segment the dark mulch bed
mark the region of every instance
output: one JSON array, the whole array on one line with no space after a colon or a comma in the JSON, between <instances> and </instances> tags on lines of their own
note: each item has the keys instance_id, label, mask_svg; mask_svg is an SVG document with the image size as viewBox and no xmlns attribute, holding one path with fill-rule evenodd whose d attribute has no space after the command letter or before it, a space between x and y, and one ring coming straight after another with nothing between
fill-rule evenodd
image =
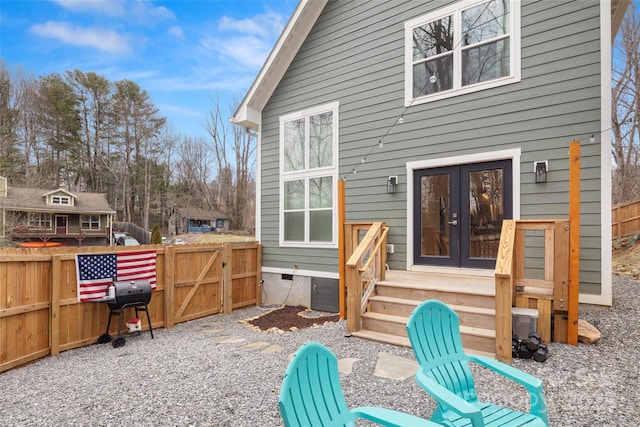
<instances>
[{"instance_id":1,"label":"dark mulch bed","mask_svg":"<svg viewBox=\"0 0 640 427\"><path fill-rule=\"evenodd\" d=\"M266 331L274 327L283 331L287 331L293 328L301 329L316 325L321 325L327 322L337 322L340 318L339 314L325 314L309 310L303 306L285 306L264 314L255 319L247 320L248 323L259 328L264 331Z\"/></svg>"}]
</instances>

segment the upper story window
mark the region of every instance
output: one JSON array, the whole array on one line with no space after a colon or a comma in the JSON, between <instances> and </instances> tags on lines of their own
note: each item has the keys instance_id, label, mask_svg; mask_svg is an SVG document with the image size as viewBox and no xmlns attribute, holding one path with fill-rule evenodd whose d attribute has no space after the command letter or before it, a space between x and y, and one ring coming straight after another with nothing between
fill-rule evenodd
<instances>
[{"instance_id":1,"label":"upper story window","mask_svg":"<svg viewBox=\"0 0 640 427\"><path fill-rule=\"evenodd\" d=\"M280 245L303 246L332 247L336 244L336 189L334 183L337 179L338 167L337 155L338 133L338 102L280 117Z\"/></svg>"},{"instance_id":2,"label":"upper story window","mask_svg":"<svg viewBox=\"0 0 640 427\"><path fill-rule=\"evenodd\" d=\"M70 205L71 203L71 198L68 196L57 196L53 195L55 196L51 196L51 204L58 205Z\"/></svg>"},{"instance_id":3,"label":"upper story window","mask_svg":"<svg viewBox=\"0 0 640 427\"><path fill-rule=\"evenodd\" d=\"M405 106L418 104L520 81L520 3L515 0L466 0L430 14L405 22Z\"/></svg>"}]
</instances>

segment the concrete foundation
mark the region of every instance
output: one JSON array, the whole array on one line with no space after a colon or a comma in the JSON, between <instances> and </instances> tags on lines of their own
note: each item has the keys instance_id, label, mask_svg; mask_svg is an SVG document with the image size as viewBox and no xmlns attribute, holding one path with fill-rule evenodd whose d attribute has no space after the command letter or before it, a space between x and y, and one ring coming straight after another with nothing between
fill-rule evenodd
<instances>
[{"instance_id":1,"label":"concrete foundation","mask_svg":"<svg viewBox=\"0 0 640 427\"><path fill-rule=\"evenodd\" d=\"M302 305L306 307L311 307L311 277L293 275L292 280L284 279L282 274L270 273L262 273L263 285L263 304L270 305Z\"/></svg>"}]
</instances>

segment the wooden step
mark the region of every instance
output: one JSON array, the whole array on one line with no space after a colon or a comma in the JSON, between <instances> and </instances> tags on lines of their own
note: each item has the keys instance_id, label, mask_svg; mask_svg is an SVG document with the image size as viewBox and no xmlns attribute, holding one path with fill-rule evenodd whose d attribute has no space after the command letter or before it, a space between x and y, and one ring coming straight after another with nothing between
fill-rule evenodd
<instances>
[{"instance_id":1,"label":"wooden step","mask_svg":"<svg viewBox=\"0 0 640 427\"><path fill-rule=\"evenodd\" d=\"M421 302L430 299L437 299L449 305L479 307L477 308L495 309L495 297L494 292L490 292L485 289L461 288L459 287L447 289L440 285L426 284L406 282L399 282L386 280L376 283L376 294L380 296L385 296L409 300L415 300Z\"/></svg>"},{"instance_id":2,"label":"wooden step","mask_svg":"<svg viewBox=\"0 0 640 427\"><path fill-rule=\"evenodd\" d=\"M375 341L381 342L393 345L407 347L411 347L408 337L404 336L404 337L396 335L367 330L362 330L352 333L353 336L370 340Z\"/></svg>"},{"instance_id":3,"label":"wooden step","mask_svg":"<svg viewBox=\"0 0 640 427\"><path fill-rule=\"evenodd\" d=\"M421 302L417 300L398 298L380 295L373 295L369 300L369 311L385 314L406 317L407 319ZM495 310L489 308L473 307L449 304L449 305L459 316L461 325L489 329L495 329Z\"/></svg>"},{"instance_id":4,"label":"wooden step","mask_svg":"<svg viewBox=\"0 0 640 427\"><path fill-rule=\"evenodd\" d=\"M407 337L406 326L408 318L401 316L389 315L373 312L365 312L362 317L362 329L365 330L404 337ZM466 348L489 353L495 353L495 331L490 329L466 326L460 325L460 329L463 346Z\"/></svg>"},{"instance_id":5,"label":"wooden step","mask_svg":"<svg viewBox=\"0 0 640 427\"><path fill-rule=\"evenodd\" d=\"M408 337L405 337L373 331L363 329L352 334L352 336L370 340L389 344L398 346L409 347L411 346ZM479 350L465 346L465 352L472 354L482 355L488 357L495 358L495 352L493 348L491 351L485 351ZM465 344L463 338L463 347Z\"/></svg>"}]
</instances>

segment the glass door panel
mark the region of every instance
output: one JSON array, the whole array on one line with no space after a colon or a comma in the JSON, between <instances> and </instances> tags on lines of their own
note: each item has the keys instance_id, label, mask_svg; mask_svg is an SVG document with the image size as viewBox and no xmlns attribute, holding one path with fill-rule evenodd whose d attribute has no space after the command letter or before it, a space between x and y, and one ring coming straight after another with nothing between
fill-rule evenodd
<instances>
[{"instance_id":1,"label":"glass door panel","mask_svg":"<svg viewBox=\"0 0 640 427\"><path fill-rule=\"evenodd\" d=\"M455 169L449 168L437 169L417 172L415 176L416 196L418 201L414 217L417 234L414 238L416 250L414 260L417 264L429 264L452 265L457 264L459 255L458 233L458 199L457 194L451 194L458 186L458 181Z\"/></svg>"},{"instance_id":2,"label":"glass door panel","mask_svg":"<svg viewBox=\"0 0 640 427\"><path fill-rule=\"evenodd\" d=\"M465 213L461 222L462 228L462 266L494 268L499 246L502 225L503 219L512 218L511 197L512 192L511 175L511 164L508 160L479 164L465 165L461 167L463 201Z\"/></svg>"}]
</instances>

